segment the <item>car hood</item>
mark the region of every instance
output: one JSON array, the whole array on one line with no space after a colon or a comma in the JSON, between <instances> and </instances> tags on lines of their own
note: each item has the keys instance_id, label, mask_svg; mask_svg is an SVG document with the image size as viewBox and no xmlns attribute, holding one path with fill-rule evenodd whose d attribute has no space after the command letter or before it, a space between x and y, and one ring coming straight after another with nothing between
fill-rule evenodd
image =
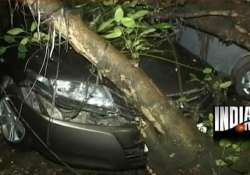
<instances>
[{"instance_id":1,"label":"car hood","mask_svg":"<svg viewBox=\"0 0 250 175\"><path fill-rule=\"evenodd\" d=\"M141 115L128 101L125 96L112 82L105 78L100 79L98 78L96 69L88 60L76 53L73 49L69 48L68 50L64 49L59 50L55 48L52 57L45 59L46 48L33 48L31 52L30 58L26 64L26 69L27 75L26 79L31 80L34 82L34 78L38 75L43 76L49 79L54 79L72 81L84 82L84 81L92 83L99 83L104 86L108 88L113 98L115 105L118 109L119 114L126 118L130 120L134 120L136 116L140 116ZM59 105L68 108L75 108L79 109L79 105L83 104L75 104L70 100L57 98ZM93 106L92 111L99 111L99 108ZM101 109L102 112L106 110ZM43 92L39 92L40 95ZM48 94L52 94L50 91Z\"/></svg>"}]
</instances>

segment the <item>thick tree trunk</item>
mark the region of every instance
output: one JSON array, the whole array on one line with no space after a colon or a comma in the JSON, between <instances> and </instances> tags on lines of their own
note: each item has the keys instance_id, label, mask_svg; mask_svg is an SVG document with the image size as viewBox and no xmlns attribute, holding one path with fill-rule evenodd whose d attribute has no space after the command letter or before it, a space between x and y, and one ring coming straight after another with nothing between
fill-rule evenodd
<instances>
[{"instance_id":1,"label":"thick tree trunk","mask_svg":"<svg viewBox=\"0 0 250 175\"><path fill-rule=\"evenodd\" d=\"M58 32L62 33L65 38L68 38L71 45L77 52L85 57L97 67L101 73L115 83L129 98L133 100L137 108L141 110L145 116L149 124L144 130L145 139L150 149L150 163L157 173L162 174L176 174L176 168L182 169L182 165L195 164L202 147L201 144L201 138L195 127L195 124L182 116L179 113L175 108L150 79L146 75L143 71L135 67L130 63L128 58L117 50L98 35L88 29L78 14L67 13L66 20L59 10L63 5L60 0L40 0L39 5L39 12L45 17L50 17L52 23ZM32 8L37 4L38 0L23 0Z\"/></svg>"},{"instance_id":2,"label":"thick tree trunk","mask_svg":"<svg viewBox=\"0 0 250 175\"><path fill-rule=\"evenodd\" d=\"M161 15L157 15L153 17L165 20L176 18L181 19L187 24L199 29L217 36L223 40L229 42L233 42L249 50L250 50L250 27L248 18L250 14L250 6L244 1L229 1L220 0L222 1L210 0L188 0L188 3L184 6L178 7L174 13L169 9L166 9Z\"/></svg>"}]
</instances>

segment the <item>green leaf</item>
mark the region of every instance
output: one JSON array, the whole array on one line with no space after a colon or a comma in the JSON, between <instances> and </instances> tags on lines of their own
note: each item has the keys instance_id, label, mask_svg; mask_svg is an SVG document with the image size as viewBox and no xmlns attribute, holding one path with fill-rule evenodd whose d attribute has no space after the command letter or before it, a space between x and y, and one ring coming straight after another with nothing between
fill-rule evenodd
<instances>
[{"instance_id":1,"label":"green leaf","mask_svg":"<svg viewBox=\"0 0 250 175\"><path fill-rule=\"evenodd\" d=\"M220 86L220 82L218 81L214 81L212 85L212 88L215 90L221 89L218 87Z\"/></svg>"},{"instance_id":2,"label":"green leaf","mask_svg":"<svg viewBox=\"0 0 250 175\"><path fill-rule=\"evenodd\" d=\"M11 30L7 31L7 34L12 35L17 35L24 32L25 31L21 28L12 28L14 29L9 29Z\"/></svg>"},{"instance_id":3,"label":"green leaf","mask_svg":"<svg viewBox=\"0 0 250 175\"><path fill-rule=\"evenodd\" d=\"M20 44L18 47L18 52L24 53L28 52L28 51L25 45Z\"/></svg>"},{"instance_id":4,"label":"green leaf","mask_svg":"<svg viewBox=\"0 0 250 175\"><path fill-rule=\"evenodd\" d=\"M212 78L208 73L204 78L205 81L212 81Z\"/></svg>"},{"instance_id":5,"label":"green leaf","mask_svg":"<svg viewBox=\"0 0 250 175\"><path fill-rule=\"evenodd\" d=\"M235 149L239 148L240 146L237 144L232 144L232 148Z\"/></svg>"},{"instance_id":6,"label":"green leaf","mask_svg":"<svg viewBox=\"0 0 250 175\"><path fill-rule=\"evenodd\" d=\"M155 32L157 30L154 28L150 28L148 29L143 31L143 32L139 35L144 36L151 33Z\"/></svg>"},{"instance_id":7,"label":"green leaf","mask_svg":"<svg viewBox=\"0 0 250 175\"><path fill-rule=\"evenodd\" d=\"M132 41L128 39L129 40L125 40L125 45L127 49L131 48L132 46Z\"/></svg>"},{"instance_id":8,"label":"green leaf","mask_svg":"<svg viewBox=\"0 0 250 175\"><path fill-rule=\"evenodd\" d=\"M235 156L231 155L229 157L228 155L225 159L233 163L237 162L239 160L239 156Z\"/></svg>"},{"instance_id":9,"label":"green leaf","mask_svg":"<svg viewBox=\"0 0 250 175\"><path fill-rule=\"evenodd\" d=\"M133 52L131 56L133 57L131 58L138 59L140 55L138 52Z\"/></svg>"},{"instance_id":10,"label":"green leaf","mask_svg":"<svg viewBox=\"0 0 250 175\"><path fill-rule=\"evenodd\" d=\"M41 32L37 33L39 32L35 32L33 35L32 39L31 37L31 42L37 42L38 43L42 41L43 42L49 41L49 35L45 33ZM39 37L40 34L40 39Z\"/></svg>"},{"instance_id":11,"label":"green leaf","mask_svg":"<svg viewBox=\"0 0 250 175\"><path fill-rule=\"evenodd\" d=\"M211 74L213 70L212 69L207 67L208 68L203 69L203 73L206 74Z\"/></svg>"},{"instance_id":12,"label":"green leaf","mask_svg":"<svg viewBox=\"0 0 250 175\"><path fill-rule=\"evenodd\" d=\"M211 129L209 129L207 133L210 137L213 137L213 130Z\"/></svg>"},{"instance_id":13,"label":"green leaf","mask_svg":"<svg viewBox=\"0 0 250 175\"><path fill-rule=\"evenodd\" d=\"M160 23L153 26L156 28L162 30L170 29L174 27L170 24L168 23Z\"/></svg>"},{"instance_id":14,"label":"green leaf","mask_svg":"<svg viewBox=\"0 0 250 175\"><path fill-rule=\"evenodd\" d=\"M184 96L180 97L179 97L177 101L181 103L183 103L187 101L187 98Z\"/></svg>"},{"instance_id":15,"label":"green leaf","mask_svg":"<svg viewBox=\"0 0 250 175\"><path fill-rule=\"evenodd\" d=\"M95 17L94 18L90 23L91 24L89 24L91 28L96 27L96 24L100 21L101 17L101 14L100 14Z\"/></svg>"},{"instance_id":16,"label":"green leaf","mask_svg":"<svg viewBox=\"0 0 250 175\"><path fill-rule=\"evenodd\" d=\"M7 51L7 47L0 47L0 55L2 55Z\"/></svg>"},{"instance_id":17,"label":"green leaf","mask_svg":"<svg viewBox=\"0 0 250 175\"><path fill-rule=\"evenodd\" d=\"M134 19L142 18L143 17L147 15L148 13L149 15L149 11L147 10L141 10L135 13L130 15L129 17L133 18Z\"/></svg>"},{"instance_id":18,"label":"green leaf","mask_svg":"<svg viewBox=\"0 0 250 175\"><path fill-rule=\"evenodd\" d=\"M112 32L106 35L104 35L104 38L109 39L117 38L121 36L122 34L122 30L119 28L115 28Z\"/></svg>"},{"instance_id":19,"label":"green leaf","mask_svg":"<svg viewBox=\"0 0 250 175\"><path fill-rule=\"evenodd\" d=\"M221 159L219 159L215 161L216 165L220 167L227 166L227 163Z\"/></svg>"},{"instance_id":20,"label":"green leaf","mask_svg":"<svg viewBox=\"0 0 250 175\"><path fill-rule=\"evenodd\" d=\"M208 118L211 123L213 122L213 118L214 118L212 113L209 113Z\"/></svg>"},{"instance_id":21,"label":"green leaf","mask_svg":"<svg viewBox=\"0 0 250 175\"><path fill-rule=\"evenodd\" d=\"M18 58L23 60L24 58L25 60L26 55L28 51L28 50L25 45L19 44L18 49Z\"/></svg>"},{"instance_id":22,"label":"green leaf","mask_svg":"<svg viewBox=\"0 0 250 175\"><path fill-rule=\"evenodd\" d=\"M109 19L108 21L102 23L97 30L99 32L101 32L105 30L109 29L114 26L113 22L114 20L113 19Z\"/></svg>"},{"instance_id":23,"label":"green leaf","mask_svg":"<svg viewBox=\"0 0 250 175\"><path fill-rule=\"evenodd\" d=\"M120 22L121 20L124 16L124 12L122 8L120 7L118 7L115 12L115 13L114 17L115 21Z\"/></svg>"},{"instance_id":24,"label":"green leaf","mask_svg":"<svg viewBox=\"0 0 250 175\"><path fill-rule=\"evenodd\" d=\"M142 39L138 39L136 40L132 43L132 47L135 47L139 45L143 42L145 41Z\"/></svg>"},{"instance_id":25,"label":"green leaf","mask_svg":"<svg viewBox=\"0 0 250 175\"><path fill-rule=\"evenodd\" d=\"M16 42L15 38L12 36L8 35L4 35L4 41L5 41L10 44Z\"/></svg>"},{"instance_id":26,"label":"green leaf","mask_svg":"<svg viewBox=\"0 0 250 175\"><path fill-rule=\"evenodd\" d=\"M225 139L223 139L219 141L219 146L223 147L224 148L230 147L232 145L230 141Z\"/></svg>"},{"instance_id":27,"label":"green leaf","mask_svg":"<svg viewBox=\"0 0 250 175\"><path fill-rule=\"evenodd\" d=\"M140 51L142 51L145 50L143 51L148 50L151 48L147 47L146 48L143 44L139 44L141 45L136 46L135 50Z\"/></svg>"},{"instance_id":28,"label":"green leaf","mask_svg":"<svg viewBox=\"0 0 250 175\"><path fill-rule=\"evenodd\" d=\"M35 21L33 21L31 25L30 31L33 32L37 29L37 22Z\"/></svg>"},{"instance_id":29,"label":"green leaf","mask_svg":"<svg viewBox=\"0 0 250 175\"><path fill-rule=\"evenodd\" d=\"M29 37L26 37L22 39L20 43L22 45L26 45L29 41Z\"/></svg>"},{"instance_id":30,"label":"green leaf","mask_svg":"<svg viewBox=\"0 0 250 175\"><path fill-rule=\"evenodd\" d=\"M124 32L128 33L126 34L130 34L135 30L133 28L125 28Z\"/></svg>"},{"instance_id":31,"label":"green leaf","mask_svg":"<svg viewBox=\"0 0 250 175\"><path fill-rule=\"evenodd\" d=\"M26 56L26 52L18 52L18 58L23 60L23 58L24 60Z\"/></svg>"},{"instance_id":32,"label":"green leaf","mask_svg":"<svg viewBox=\"0 0 250 175\"><path fill-rule=\"evenodd\" d=\"M125 17L121 19L121 23L126 27L130 28L134 28L136 25L134 19L129 17Z\"/></svg>"},{"instance_id":33,"label":"green leaf","mask_svg":"<svg viewBox=\"0 0 250 175\"><path fill-rule=\"evenodd\" d=\"M222 83L221 83L219 87L222 89L226 89L230 87L232 84L232 82L231 81L227 81Z\"/></svg>"},{"instance_id":34,"label":"green leaf","mask_svg":"<svg viewBox=\"0 0 250 175\"><path fill-rule=\"evenodd\" d=\"M168 156L171 158L172 158L177 154L173 153L172 153Z\"/></svg>"},{"instance_id":35,"label":"green leaf","mask_svg":"<svg viewBox=\"0 0 250 175\"><path fill-rule=\"evenodd\" d=\"M241 149L240 145L236 144L232 144L232 149L233 147L234 151L239 152L241 151Z\"/></svg>"},{"instance_id":36,"label":"green leaf","mask_svg":"<svg viewBox=\"0 0 250 175\"><path fill-rule=\"evenodd\" d=\"M189 75L191 78L190 82L191 81L200 81L196 75L192 73L189 73Z\"/></svg>"}]
</instances>

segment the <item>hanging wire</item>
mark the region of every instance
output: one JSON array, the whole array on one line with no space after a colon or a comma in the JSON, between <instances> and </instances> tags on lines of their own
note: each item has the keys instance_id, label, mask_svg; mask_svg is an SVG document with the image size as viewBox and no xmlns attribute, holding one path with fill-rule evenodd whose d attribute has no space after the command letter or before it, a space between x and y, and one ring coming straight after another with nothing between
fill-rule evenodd
<instances>
[{"instance_id":1,"label":"hanging wire","mask_svg":"<svg viewBox=\"0 0 250 175\"><path fill-rule=\"evenodd\" d=\"M9 7L10 15L10 21L12 29L14 25L13 21L14 15L14 10L12 6L11 0L8 0Z\"/></svg>"}]
</instances>

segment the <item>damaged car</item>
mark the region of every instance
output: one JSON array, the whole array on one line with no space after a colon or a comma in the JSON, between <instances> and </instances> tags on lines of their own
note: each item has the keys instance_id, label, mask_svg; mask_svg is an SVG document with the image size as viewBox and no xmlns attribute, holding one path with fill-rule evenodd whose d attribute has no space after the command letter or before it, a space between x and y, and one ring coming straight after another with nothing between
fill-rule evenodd
<instances>
[{"instance_id":1,"label":"damaged car","mask_svg":"<svg viewBox=\"0 0 250 175\"><path fill-rule=\"evenodd\" d=\"M131 104L114 84L108 80L100 76L91 64L71 49L61 49L61 51L54 51L51 57L46 57L46 49L42 48L37 48L32 51L27 62L13 64L13 59L6 59L1 62L1 89L0 112L1 125L2 133L6 141L13 145L36 145L36 147L45 149L45 152L58 161L58 156L62 161L72 165L87 168L117 171L121 170L136 169L143 169L146 163L148 150L140 134L138 127L141 115ZM13 65L19 65L13 68Z\"/></svg>"}]
</instances>

